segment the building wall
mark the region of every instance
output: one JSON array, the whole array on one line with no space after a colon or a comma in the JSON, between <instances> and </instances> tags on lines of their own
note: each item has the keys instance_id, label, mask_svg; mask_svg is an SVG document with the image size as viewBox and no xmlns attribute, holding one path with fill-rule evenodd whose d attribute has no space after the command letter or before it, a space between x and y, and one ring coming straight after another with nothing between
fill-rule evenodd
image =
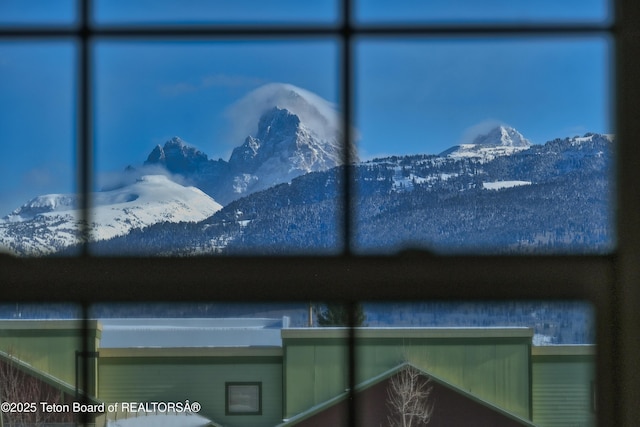
<instances>
[{"instance_id":1,"label":"building wall","mask_svg":"<svg viewBox=\"0 0 640 427\"><path fill-rule=\"evenodd\" d=\"M35 368L47 373L72 386L76 385L76 352L83 351L82 322L77 320L9 320L0 322L0 350L29 364ZM93 321L88 324L93 333L90 337L91 351L95 351L100 335L100 330L97 322ZM95 395L94 381L96 368L95 359L89 359L91 373L93 378L90 382L91 394ZM82 380L78 378L78 384L82 385Z\"/></svg>"},{"instance_id":2,"label":"building wall","mask_svg":"<svg viewBox=\"0 0 640 427\"><path fill-rule=\"evenodd\" d=\"M290 339L284 337L290 330L283 330L284 367L284 382L285 400L284 417L288 418L336 396L348 389L348 348L345 330L327 330L331 336L311 338L302 338ZM309 329L311 335L317 329Z\"/></svg>"},{"instance_id":3,"label":"building wall","mask_svg":"<svg viewBox=\"0 0 640 427\"><path fill-rule=\"evenodd\" d=\"M460 388L525 419L531 419L531 388L530 373L531 331L527 329L380 329L367 328L358 331L356 339L356 384L378 375L404 362L408 362L443 379ZM285 418L291 417L342 393L348 385L347 364L347 350L345 332L337 329L282 330L285 356L284 386L286 395L285 408Z\"/></svg>"},{"instance_id":4,"label":"building wall","mask_svg":"<svg viewBox=\"0 0 640 427\"><path fill-rule=\"evenodd\" d=\"M102 350L99 362L99 398L107 403L138 402L199 402L202 408L199 414L225 426L231 427L274 426L282 420L282 358L280 349L263 352L244 349L229 352L222 349L126 349L121 351L115 350ZM225 415L225 382L262 382L262 415ZM144 412L124 414L108 414L108 418L132 416L144 416Z\"/></svg>"},{"instance_id":5,"label":"building wall","mask_svg":"<svg viewBox=\"0 0 640 427\"><path fill-rule=\"evenodd\" d=\"M100 331L98 324L91 324L95 335L91 338L100 355L94 368L97 378L97 397L107 402L198 401L202 406L202 415L226 426L271 426L343 393L348 386L348 338L346 330L338 328L290 329L282 330L283 348L241 349L207 348L185 349L157 348L135 349L97 349ZM531 347L531 331L518 329L385 329L366 328L356 331L356 382L361 383L407 361L484 400L544 427L596 425L592 391L595 383L595 349L588 346L565 346ZM71 385L75 384L76 352L82 350L81 323L76 321L0 321L0 349ZM262 415L250 416L225 415L225 382L262 382Z\"/></svg>"},{"instance_id":6,"label":"building wall","mask_svg":"<svg viewBox=\"0 0 640 427\"><path fill-rule=\"evenodd\" d=\"M595 352L593 347L587 346L555 346L549 347L534 348L532 372L533 384L533 422L542 427L558 427L562 426L585 427L596 425L596 416L593 398L595 383Z\"/></svg>"}]
</instances>

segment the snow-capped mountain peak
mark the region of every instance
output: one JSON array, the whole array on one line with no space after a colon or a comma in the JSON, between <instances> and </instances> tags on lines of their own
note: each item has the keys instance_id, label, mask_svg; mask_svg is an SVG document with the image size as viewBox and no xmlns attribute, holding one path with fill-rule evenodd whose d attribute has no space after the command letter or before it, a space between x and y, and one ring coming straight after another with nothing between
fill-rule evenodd
<instances>
[{"instance_id":1,"label":"snow-capped mountain peak","mask_svg":"<svg viewBox=\"0 0 640 427\"><path fill-rule=\"evenodd\" d=\"M509 126L502 125L491 129L488 133L477 136L473 141L473 145L492 146L515 147L526 148L530 146L531 142L515 129Z\"/></svg>"},{"instance_id":2,"label":"snow-capped mountain peak","mask_svg":"<svg viewBox=\"0 0 640 427\"><path fill-rule=\"evenodd\" d=\"M208 159L207 155L198 150L194 147L189 145L179 137L173 137L163 145L165 146L157 145L149 155L144 163L146 165L159 164L164 166L171 172L179 173L191 170L199 163L206 163Z\"/></svg>"},{"instance_id":3,"label":"snow-capped mountain peak","mask_svg":"<svg viewBox=\"0 0 640 427\"><path fill-rule=\"evenodd\" d=\"M242 137L249 135L255 135L258 131L257 127L262 116L275 107L287 110L298 117L303 124L320 138L326 140L339 138L341 131L341 121L335 105L327 101L314 93L290 84L280 83L270 83L257 88L235 103L227 112L235 127Z\"/></svg>"},{"instance_id":4,"label":"snow-capped mountain peak","mask_svg":"<svg viewBox=\"0 0 640 427\"><path fill-rule=\"evenodd\" d=\"M248 136L243 144L234 150L229 161L230 168L234 176L234 191L238 194L264 189L276 184L289 181L297 176L314 171L324 170L341 164L343 159L340 142L338 138L323 139L313 128L306 125L298 115L286 109L275 106L263 114L260 118L257 131L253 136Z\"/></svg>"},{"instance_id":5,"label":"snow-capped mountain peak","mask_svg":"<svg viewBox=\"0 0 640 427\"><path fill-rule=\"evenodd\" d=\"M185 187L172 181L164 175L141 176L135 183L113 190L94 193L91 198L93 207L90 226L91 240L108 239L126 234L131 230L162 222L194 222L203 220L221 209L221 205L200 190L194 187ZM16 211L0 224L0 246L6 247L17 253L33 255L50 253L79 242L79 232L82 216L76 194L53 194L37 197ZM23 239L24 235L32 236L32 239Z\"/></svg>"},{"instance_id":6,"label":"snow-capped mountain peak","mask_svg":"<svg viewBox=\"0 0 640 427\"><path fill-rule=\"evenodd\" d=\"M200 188L216 200L226 204L242 196L279 184L289 182L296 177L307 173L325 170L343 164L344 154L342 143L341 119L333 104L308 91L289 84L273 83L258 88L234 104L227 112L235 125L235 133L232 137L244 142L233 150L229 160L209 160L206 155L176 137L161 146L156 146L145 161L145 166L160 166L175 176L180 176L180 182L187 182ZM351 152L356 153L353 144Z\"/></svg>"},{"instance_id":7,"label":"snow-capped mountain peak","mask_svg":"<svg viewBox=\"0 0 640 427\"><path fill-rule=\"evenodd\" d=\"M45 195L37 196L13 211L13 212L4 218L7 222L14 222L32 218L40 214L57 211L63 211L77 208L77 198L75 195L61 194L47 194Z\"/></svg>"},{"instance_id":8,"label":"snow-capped mountain peak","mask_svg":"<svg viewBox=\"0 0 640 427\"><path fill-rule=\"evenodd\" d=\"M455 158L476 158L485 161L491 160L499 156L510 155L519 151L525 150L531 147L531 142L515 129L509 126L501 125L491 129L489 132L479 135L474 138L473 142L454 146L440 154L439 156Z\"/></svg>"}]
</instances>

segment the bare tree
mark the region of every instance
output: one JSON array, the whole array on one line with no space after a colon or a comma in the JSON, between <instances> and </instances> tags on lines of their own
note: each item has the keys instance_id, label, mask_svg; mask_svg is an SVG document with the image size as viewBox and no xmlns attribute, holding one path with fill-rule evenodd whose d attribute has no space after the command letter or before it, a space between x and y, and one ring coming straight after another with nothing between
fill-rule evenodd
<instances>
[{"instance_id":1,"label":"bare tree","mask_svg":"<svg viewBox=\"0 0 640 427\"><path fill-rule=\"evenodd\" d=\"M390 427L417 427L427 425L430 421L433 413L434 405L430 400L432 389L430 383L430 379L423 375L419 370L414 367L408 365L391 378L387 391L387 405L393 415L388 416L388 422Z\"/></svg>"},{"instance_id":2,"label":"bare tree","mask_svg":"<svg viewBox=\"0 0 640 427\"><path fill-rule=\"evenodd\" d=\"M4 419L0 426L9 427L27 425L37 426L49 422L59 422L72 421L72 415L67 413L57 414L43 413L40 406L40 402L55 403L64 403L64 394L30 375L18 366L20 360L9 353L5 360L0 360L0 402L5 402L23 405L20 410L10 411L0 414ZM36 404L33 406L24 408L24 404Z\"/></svg>"}]
</instances>

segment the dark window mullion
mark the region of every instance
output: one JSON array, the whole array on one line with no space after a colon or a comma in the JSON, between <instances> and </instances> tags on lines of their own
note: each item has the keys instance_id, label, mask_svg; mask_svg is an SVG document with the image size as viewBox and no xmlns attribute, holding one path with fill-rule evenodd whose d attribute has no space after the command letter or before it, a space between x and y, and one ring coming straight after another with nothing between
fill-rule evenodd
<instances>
[{"instance_id":1,"label":"dark window mullion","mask_svg":"<svg viewBox=\"0 0 640 427\"><path fill-rule=\"evenodd\" d=\"M343 177L344 181L343 190L343 213L342 217L343 225L343 236L344 254L348 257L352 255L353 225L355 214L352 206L355 170L353 165L355 160L355 145L351 131L354 117L352 96L353 92L353 40L354 30L352 24L352 0L342 0L341 17L342 26L341 31L341 39L342 51L340 72L342 107L342 129L344 145L343 150L344 167ZM353 297L347 305L349 324L349 330L347 342L347 362L349 395L347 410L347 425L354 427L358 425L357 421L358 417L356 399L356 359L355 336L355 308L357 300Z\"/></svg>"},{"instance_id":2,"label":"dark window mullion","mask_svg":"<svg viewBox=\"0 0 640 427\"><path fill-rule=\"evenodd\" d=\"M344 173L343 198L343 239L345 255L352 255L353 215L352 196L354 173L353 165L355 158L355 153L351 151L354 144L352 137L351 130L353 123L353 104L352 100L353 86L353 63L352 40L354 32L351 22L351 0L343 0L342 16L341 43L342 44L340 73L342 105L342 128L344 145L343 150Z\"/></svg>"},{"instance_id":3,"label":"dark window mullion","mask_svg":"<svg viewBox=\"0 0 640 427\"><path fill-rule=\"evenodd\" d=\"M78 127L77 155L79 184L77 190L80 195L81 222L79 233L83 248L82 253L85 257L88 254L89 227L91 214L89 210L90 206L91 178L92 169L90 115L91 108L90 61L90 40L91 36L90 17L90 0L78 0L78 13L79 25L77 39L79 46L78 73L78 103L77 107Z\"/></svg>"},{"instance_id":4,"label":"dark window mullion","mask_svg":"<svg viewBox=\"0 0 640 427\"><path fill-rule=\"evenodd\" d=\"M79 52L78 69L78 103L77 107L78 127L77 155L79 183L77 190L80 194L81 224L79 230L79 234L82 244L82 255L84 259L89 256L88 244L90 236L89 226L91 218L90 205L92 163L91 114L92 108L91 103L92 95L90 62L91 62L90 42L91 38L91 0L78 0L78 31L77 40ZM85 300L82 302L82 346L81 361L82 387L83 393L80 399L83 404L88 403L92 392L90 388L90 379L89 356L91 349L91 336L89 314L89 301ZM81 413L78 420L81 425L88 426L91 420L88 413ZM89 282L82 286L91 286Z\"/></svg>"}]
</instances>

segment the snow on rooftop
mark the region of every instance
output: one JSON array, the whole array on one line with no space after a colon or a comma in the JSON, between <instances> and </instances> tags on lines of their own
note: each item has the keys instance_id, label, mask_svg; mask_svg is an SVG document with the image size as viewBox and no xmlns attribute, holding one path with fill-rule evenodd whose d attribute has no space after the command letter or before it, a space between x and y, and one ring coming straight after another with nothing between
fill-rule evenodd
<instances>
[{"instance_id":1,"label":"snow on rooftop","mask_svg":"<svg viewBox=\"0 0 640 427\"><path fill-rule=\"evenodd\" d=\"M195 347L233 347L256 346L281 346L280 330L287 324L287 319L253 318L148 318L129 318L125 319L101 319L102 329L100 348L146 348L153 347L172 348Z\"/></svg>"},{"instance_id":2,"label":"snow on rooftop","mask_svg":"<svg viewBox=\"0 0 640 427\"><path fill-rule=\"evenodd\" d=\"M189 413L184 413L182 414L175 414L153 415L136 417L117 420L107 420L106 427L204 427L216 425L206 418L202 417L201 415Z\"/></svg>"}]
</instances>

